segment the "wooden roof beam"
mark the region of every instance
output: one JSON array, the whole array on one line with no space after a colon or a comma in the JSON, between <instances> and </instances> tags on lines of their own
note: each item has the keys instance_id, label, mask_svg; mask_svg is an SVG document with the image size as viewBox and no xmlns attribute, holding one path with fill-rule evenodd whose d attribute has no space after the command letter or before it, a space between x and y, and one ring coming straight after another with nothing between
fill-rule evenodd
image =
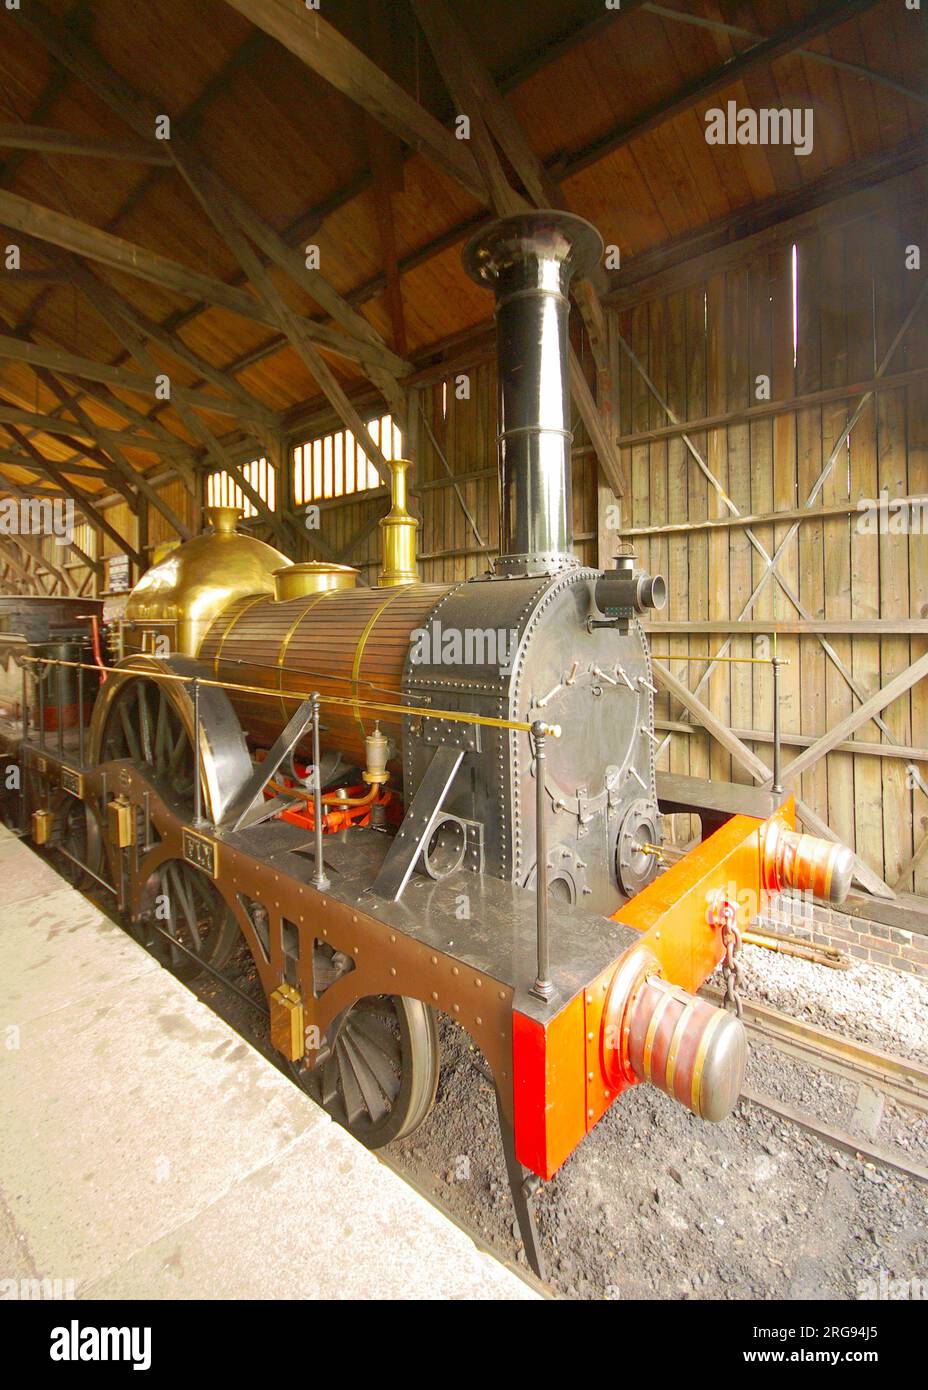
<instances>
[{"instance_id":1,"label":"wooden roof beam","mask_svg":"<svg viewBox=\"0 0 928 1390\"><path fill-rule=\"evenodd\" d=\"M564 205L560 191L549 176L469 39L442 0L413 0L413 8L424 30L444 80L458 106L469 115L475 160L485 179L488 194L495 211L504 216L531 206L511 188L489 134L489 127L536 206ZM571 394L606 477L617 497L626 491L620 458L591 392L578 356L568 345L568 369ZM600 372L608 371L603 314L595 287L588 281L582 283L577 297Z\"/></svg>"},{"instance_id":2,"label":"wooden roof beam","mask_svg":"<svg viewBox=\"0 0 928 1390\"><path fill-rule=\"evenodd\" d=\"M142 340L151 340L239 403L248 418L263 422L267 428L276 430L280 423L278 414L267 407L230 375L202 358L174 333L149 319L84 261L68 252L48 244L35 242L29 237L24 240L64 275L69 283L76 283L90 303L104 314L106 323L110 323L112 310L117 310L120 317L129 323ZM107 307L104 311L98 307L105 299ZM152 363L152 374L158 370Z\"/></svg>"},{"instance_id":3,"label":"wooden roof beam","mask_svg":"<svg viewBox=\"0 0 928 1390\"><path fill-rule=\"evenodd\" d=\"M402 408L403 397L395 376L407 373L412 368L388 348L374 327L346 302L318 270L308 269L304 256L287 246L279 234L216 175L212 175L234 214L237 223L270 260L286 270L346 332L347 340L357 345L357 359L395 411ZM61 27L36 4L30 5L25 25L62 63L89 85L144 139L152 139L157 111L104 62L92 46L81 39L61 34ZM182 133L175 133L167 151L183 175L185 160L206 167Z\"/></svg>"},{"instance_id":4,"label":"wooden roof beam","mask_svg":"<svg viewBox=\"0 0 928 1390\"><path fill-rule=\"evenodd\" d=\"M21 362L34 367L43 367L67 377L85 378L91 381L118 386L145 396L158 397L157 372L153 375L135 372L83 357L56 347L46 346L9 335L0 335L0 358ZM194 409L230 416L240 423L244 419L241 405L222 398L183 388L170 383L170 404L176 405L179 401Z\"/></svg>"},{"instance_id":5,"label":"wooden roof beam","mask_svg":"<svg viewBox=\"0 0 928 1390\"><path fill-rule=\"evenodd\" d=\"M83 443L77 438L82 432L73 422L62 417L28 411L16 406L0 404L0 423L8 422L18 425L32 434L50 434L59 436L81 456L93 457L92 446ZM161 441L136 438L126 435L121 438L125 447L144 449L158 455L163 454L173 461L177 452L174 447L163 445ZM100 435L105 444L111 440L120 441L121 432L100 428Z\"/></svg>"},{"instance_id":6,"label":"wooden roof beam","mask_svg":"<svg viewBox=\"0 0 928 1390\"><path fill-rule=\"evenodd\" d=\"M564 159L561 166L561 178L566 180L643 134L647 133L741 79L746 72L761 64L770 64L802 47L806 43L874 7L880 0L832 0L801 19L785 27L682 87L674 96L656 103L646 112L600 136Z\"/></svg>"},{"instance_id":7,"label":"wooden roof beam","mask_svg":"<svg viewBox=\"0 0 928 1390\"><path fill-rule=\"evenodd\" d=\"M116 160L126 160L154 165L169 166L171 162L169 154L155 143L138 140L118 140L90 135L84 135L38 125L1 122L0 127L0 148L40 152L45 154L68 155Z\"/></svg>"},{"instance_id":8,"label":"wooden roof beam","mask_svg":"<svg viewBox=\"0 0 928 1390\"><path fill-rule=\"evenodd\" d=\"M259 300L244 290L191 269L171 259L5 190L0 190L0 223L12 229L169 290L215 305L249 320L276 326L275 321ZM304 319L306 334L314 341L349 360L365 363L382 355L377 348L354 339L341 331L309 319Z\"/></svg>"},{"instance_id":9,"label":"wooden roof beam","mask_svg":"<svg viewBox=\"0 0 928 1390\"><path fill-rule=\"evenodd\" d=\"M141 470L134 469L116 444L112 443L108 446L113 468L149 502L164 518L182 540L190 539L193 533L186 523L148 482ZM40 367L36 372L43 383L75 417L80 425L100 444L98 428L83 409L79 402L66 391L50 372Z\"/></svg>"},{"instance_id":10,"label":"wooden roof beam","mask_svg":"<svg viewBox=\"0 0 928 1390\"><path fill-rule=\"evenodd\" d=\"M303 331L304 320L289 308L237 221L235 207L226 197L224 189L208 170L192 158L185 157L179 164L188 183L241 265L293 347L345 425L363 443L364 451L385 484L389 485L391 476L386 460L334 375Z\"/></svg>"},{"instance_id":11,"label":"wooden roof beam","mask_svg":"<svg viewBox=\"0 0 928 1390\"><path fill-rule=\"evenodd\" d=\"M305 64L463 186L473 197L482 202L486 198L481 174L465 142L459 140L315 10L308 10L302 0L226 0L232 7L287 48Z\"/></svg>"},{"instance_id":12,"label":"wooden roof beam","mask_svg":"<svg viewBox=\"0 0 928 1390\"><path fill-rule=\"evenodd\" d=\"M7 423L3 427L13 441L29 454L38 467L39 471L57 485L65 495L71 498L89 520L99 527L111 538L121 551L127 555L143 570L145 566L144 559L96 507L90 495L77 488L61 471L54 462L46 458L14 425Z\"/></svg>"}]
</instances>

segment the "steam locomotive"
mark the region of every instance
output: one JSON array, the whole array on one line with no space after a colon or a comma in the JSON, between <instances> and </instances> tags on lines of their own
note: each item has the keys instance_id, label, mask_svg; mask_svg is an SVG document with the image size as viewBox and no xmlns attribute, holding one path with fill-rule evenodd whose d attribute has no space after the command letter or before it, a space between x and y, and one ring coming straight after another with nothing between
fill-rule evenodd
<instances>
[{"instance_id":1,"label":"steam locomotive","mask_svg":"<svg viewBox=\"0 0 928 1390\"><path fill-rule=\"evenodd\" d=\"M373 1148L410 1133L429 1115L439 1075L438 1012L469 1031L492 1071L512 1193L529 1261L542 1270L530 1203L537 1181L550 1178L624 1089L648 1081L704 1119L721 1120L738 1100L747 1049L740 1019L694 993L736 946L742 896L791 885L839 901L849 888L854 862L848 849L794 832L792 800L766 790L656 773L653 670L641 616L665 603L665 584L623 556L606 572L582 566L572 552L567 344L570 282L597 264L603 243L589 223L559 211L507 217L471 240L463 257L470 276L496 293L502 551L489 574L446 586L419 583L404 460L395 461L379 584L363 587L351 567L297 562L237 529L231 509L212 508L212 531L180 546L145 574L130 596L120 630L121 657L94 676L84 658L26 657L21 741L6 754L24 766L23 809L37 841L58 850L72 877L105 882L134 933L181 974L222 969L244 936L269 1005L273 1044L331 1114ZM701 818L703 840L667 869L661 864L661 815L685 811ZM77 723L47 718L66 673Z\"/></svg>"}]
</instances>

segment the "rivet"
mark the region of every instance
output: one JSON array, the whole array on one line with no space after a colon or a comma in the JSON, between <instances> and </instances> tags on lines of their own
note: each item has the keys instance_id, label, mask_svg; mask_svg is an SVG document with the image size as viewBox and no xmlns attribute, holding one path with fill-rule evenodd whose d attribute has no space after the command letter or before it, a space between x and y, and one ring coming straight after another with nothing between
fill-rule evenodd
<instances>
[{"instance_id":1,"label":"rivet","mask_svg":"<svg viewBox=\"0 0 928 1390\"><path fill-rule=\"evenodd\" d=\"M395 967L391 967L390 970L390 974L395 977L397 972Z\"/></svg>"},{"instance_id":2,"label":"rivet","mask_svg":"<svg viewBox=\"0 0 928 1390\"><path fill-rule=\"evenodd\" d=\"M456 977L459 973L459 969L457 966L453 966L452 969L452 974Z\"/></svg>"},{"instance_id":3,"label":"rivet","mask_svg":"<svg viewBox=\"0 0 928 1390\"><path fill-rule=\"evenodd\" d=\"M594 1078L594 1074L591 1070L588 1074L588 1079L591 1083L592 1082Z\"/></svg>"},{"instance_id":4,"label":"rivet","mask_svg":"<svg viewBox=\"0 0 928 1390\"><path fill-rule=\"evenodd\" d=\"M438 1001L438 995L437 991L433 991L431 996L434 1000Z\"/></svg>"},{"instance_id":5,"label":"rivet","mask_svg":"<svg viewBox=\"0 0 928 1390\"><path fill-rule=\"evenodd\" d=\"M593 1118L594 1114L594 1111L592 1107L590 1107L587 1112L589 1118Z\"/></svg>"},{"instance_id":6,"label":"rivet","mask_svg":"<svg viewBox=\"0 0 928 1390\"><path fill-rule=\"evenodd\" d=\"M506 996L504 990L499 990L498 995L499 999L504 1000Z\"/></svg>"},{"instance_id":7,"label":"rivet","mask_svg":"<svg viewBox=\"0 0 928 1390\"><path fill-rule=\"evenodd\" d=\"M483 1019L482 1021L482 1017L478 1016L477 1016L475 1020L475 1021L478 1026L482 1025Z\"/></svg>"},{"instance_id":8,"label":"rivet","mask_svg":"<svg viewBox=\"0 0 928 1390\"><path fill-rule=\"evenodd\" d=\"M360 954L359 953L359 949L357 946L353 947L353 953L356 955Z\"/></svg>"},{"instance_id":9,"label":"rivet","mask_svg":"<svg viewBox=\"0 0 928 1390\"><path fill-rule=\"evenodd\" d=\"M586 994L586 1004L593 1004L593 999L591 994Z\"/></svg>"},{"instance_id":10,"label":"rivet","mask_svg":"<svg viewBox=\"0 0 928 1390\"><path fill-rule=\"evenodd\" d=\"M455 1013L459 1013L460 1011L460 1005L456 1003L453 1005L453 1009Z\"/></svg>"},{"instance_id":11,"label":"rivet","mask_svg":"<svg viewBox=\"0 0 928 1390\"><path fill-rule=\"evenodd\" d=\"M396 936L392 934L391 933L390 940L391 944L395 944L396 940Z\"/></svg>"},{"instance_id":12,"label":"rivet","mask_svg":"<svg viewBox=\"0 0 928 1390\"><path fill-rule=\"evenodd\" d=\"M478 988L482 987L482 980L479 978L475 978L474 984Z\"/></svg>"},{"instance_id":13,"label":"rivet","mask_svg":"<svg viewBox=\"0 0 928 1390\"><path fill-rule=\"evenodd\" d=\"M588 1031L587 1037L588 1041L592 1042L594 1039L594 1034L591 1030L589 1033Z\"/></svg>"},{"instance_id":14,"label":"rivet","mask_svg":"<svg viewBox=\"0 0 928 1390\"><path fill-rule=\"evenodd\" d=\"M435 966L438 962L438 958L436 955L432 955L431 958L431 963Z\"/></svg>"}]
</instances>

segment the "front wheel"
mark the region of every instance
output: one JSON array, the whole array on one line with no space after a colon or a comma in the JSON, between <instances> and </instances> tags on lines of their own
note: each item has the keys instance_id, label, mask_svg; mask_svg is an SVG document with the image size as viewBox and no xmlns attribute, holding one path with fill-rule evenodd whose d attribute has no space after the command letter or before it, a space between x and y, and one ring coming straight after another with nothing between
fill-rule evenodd
<instances>
[{"instance_id":1,"label":"front wheel","mask_svg":"<svg viewBox=\"0 0 928 1390\"><path fill-rule=\"evenodd\" d=\"M413 1132L425 1120L433 1105L439 1077L440 1053L435 1012L421 1001L408 997L380 995L361 999L341 1016L330 1052L310 1073L298 1074L299 1081L336 1121L367 1147L374 1150Z\"/></svg>"}]
</instances>

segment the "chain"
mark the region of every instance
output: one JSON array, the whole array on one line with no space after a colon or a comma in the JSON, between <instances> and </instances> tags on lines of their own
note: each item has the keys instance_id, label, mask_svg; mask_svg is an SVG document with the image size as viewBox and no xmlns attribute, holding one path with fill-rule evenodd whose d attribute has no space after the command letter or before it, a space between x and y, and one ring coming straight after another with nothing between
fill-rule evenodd
<instances>
[{"instance_id":1,"label":"chain","mask_svg":"<svg viewBox=\"0 0 928 1390\"><path fill-rule=\"evenodd\" d=\"M725 951L722 968L725 985L724 1007L741 1019L743 1009L741 995L743 973L740 961L742 937L736 921L735 911L730 904L725 904L723 910L722 941Z\"/></svg>"}]
</instances>

